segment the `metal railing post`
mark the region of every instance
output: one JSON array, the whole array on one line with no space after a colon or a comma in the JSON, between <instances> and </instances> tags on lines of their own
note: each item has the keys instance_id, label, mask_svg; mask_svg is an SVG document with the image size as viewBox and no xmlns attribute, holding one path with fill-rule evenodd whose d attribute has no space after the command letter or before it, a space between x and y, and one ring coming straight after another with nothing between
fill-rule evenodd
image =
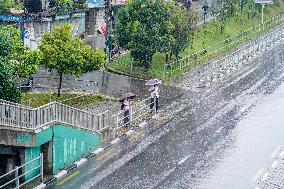
<instances>
[{"instance_id":1,"label":"metal railing post","mask_svg":"<svg viewBox=\"0 0 284 189\"><path fill-rule=\"evenodd\" d=\"M157 98L155 95L154 100L154 107L153 105L154 111L155 116L157 113L157 109L156 104L157 106L156 102L156 98Z\"/></svg>"},{"instance_id":2,"label":"metal railing post","mask_svg":"<svg viewBox=\"0 0 284 189\"><path fill-rule=\"evenodd\" d=\"M129 122L128 120L129 123L132 122L133 118L133 107L131 106L130 105L129 112L130 110L129 115Z\"/></svg>"},{"instance_id":3,"label":"metal railing post","mask_svg":"<svg viewBox=\"0 0 284 189\"><path fill-rule=\"evenodd\" d=\"M116 115L116 130L119 126L119 117L120 116Z\"/></svg>"},{"instance_id":4,"label":"metal railing post","mask_svg":"<svg viewBox=\"0 0 284 189\"><path fill-rule=\"evenodd\" d=\"M17 165L15 168L15 181L16 189L19 189L19 183L20 185L19 180L19 170Z\"/></svg>"},{"instance_id":5,"label":"metal railing post","mask_svg":"<svg viewBox=\"0 0 284 189\"><path fill-rule=\"evenodd\" d=\"M43 164L43 153L40 153L40 161L41 169L40 167L41 175L41 180L43 183L43 172L44 174L43 167L44 167Z\"/></svg>"}]
</instances>

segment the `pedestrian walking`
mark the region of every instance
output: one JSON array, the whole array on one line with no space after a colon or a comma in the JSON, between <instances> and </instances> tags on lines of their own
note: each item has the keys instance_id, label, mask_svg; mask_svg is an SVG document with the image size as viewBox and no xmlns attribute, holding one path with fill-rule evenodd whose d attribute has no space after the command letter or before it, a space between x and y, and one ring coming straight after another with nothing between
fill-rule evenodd
<instances>
[{"instance_id":1,"label":"pedestrian walking","mask_svg":"<svg viewBox=\"0 0 284 189\"><path fill-rule=\"evenodd\" d=\"M136 95L130 92L123 94L120 101L121 103L121 110L123 110L124 114L123 113L124 126L129 127L131 119L130 121L130 111L131 99L135 98L136 96Z\"/></svg>"},{"instance_id":2,"label":"pedestrian walking","mask_svg":"<svg viewBox=\"0 0 284 189\"><path fill-rule=\"evenodd\" d=\"M152 79L148 81L147 81L146 85L149 85L150 87L149 91L150 93L150 99L151 103L150 104L150 109L152 113L155 105L155 110L156 114L159 108L159 84L162 82L158 79Z\"/></svg>"},{"instance_id":3,"label":"pedestrian walking","mask_svg":"<svg viewBox=\"0 0 284 189\"><path fill-rule=\"evenodd\" d=\"M155 86L154 84L154 89L155 101L156 105L155 103L156 109L156 114L158 112L159 106L159 86L157 83Z\"/></svg>"},{"instance_id":4,"label":"pedestrian walking","mask_svg":"<svg viewBox=\"0 0 284 189\"><path fill-rule=\"evenodd\" d=\"M150 98L151 100L150 109L152 113L155 105L155 110L157 114L158 110L158 107L159 103L158 105L159 97L159 89L158 85L153 85L155 86L150 87L149 92L150 90Z\"/></svg>"},{"instance_id":5,"label":"pedestrian walking","mask_svg":"<svg viewBox=\"0 0 284 189\"><path fill-rule=\"evenodd\" d=\"M122 106L121 107L124 112L124 126L128 127L130 122L129 120L131 119L129 119L130 115L130 100L129 98L125 98L122 103Z\"/></svg>"}]
</instances>

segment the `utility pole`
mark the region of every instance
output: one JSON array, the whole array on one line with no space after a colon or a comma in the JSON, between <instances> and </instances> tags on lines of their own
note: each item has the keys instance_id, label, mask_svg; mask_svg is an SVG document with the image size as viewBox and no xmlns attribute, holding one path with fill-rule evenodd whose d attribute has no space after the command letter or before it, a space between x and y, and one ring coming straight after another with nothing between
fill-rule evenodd
<instances>
[{"instance_id":1,"label":"utility pole","mask_svg":"<svg viewBox=\"0 0 284 189\"><path fill-rule=\"evenodd\" d=\"M264 30L264 8L265 4L261 4L262 6L262 19L261 22Z\"/></svg>"},{"instance_id":2,"label":"utility pole","mask_svg":"<svg viewBox=\"0 0 284 189\"><path fill-rule=\"evenodd\" d=\"M261 4L262 8L262 12L261 23L264 30L264 8L265 4L272 4L273 2L273 0L255 0L255 3L260 4Z\"/></svg>"},{"instance_id":3,"label":"utility pole","mask_svg":"<svg viewBox=\"0 0 284 189\"><path fill-rule=\"evenodd\" d=\"M105 39L106 49L105 51L107 55L107 61L110 62L112 58L112 43L113 39L112 30L112 9L111 0L105 0L105 14L106 30Z\"/></svg>"}]
</instances>

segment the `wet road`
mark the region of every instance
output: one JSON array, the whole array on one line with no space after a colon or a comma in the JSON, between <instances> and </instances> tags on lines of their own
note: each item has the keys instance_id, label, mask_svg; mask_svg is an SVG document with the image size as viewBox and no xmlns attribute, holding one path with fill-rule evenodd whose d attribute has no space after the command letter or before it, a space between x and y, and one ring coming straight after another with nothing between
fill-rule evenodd
<instances>
[{"instance_id":1,"label":"wet road","mask_svg":"<svg viewBox=\"0 0 284 189\"><path fill-rule=\"evenodd\" d=\"M163 112L168 118L167 122L148 134L133 148L116 155L105 165L95 170L96 162L90 162L79 170L80 174L62 185L53 186L53 188L95 188L99 189L116 188L138 188L165 188L228 189L253 188L262 176L257 174L260 169L270 165L272 161L271 154L277 146L284 144L283 135L284 131L283 122L284 103L282 99L284 95L283 72L284 55L282 45L258 57L237 72L229 76L218 85L211 86L207 88L191 90L188 88L175 91L176 88L166 87L168 91L176 94L176 98L171 98L164 93L167 97Z\"/></svg>"}]
</instances>

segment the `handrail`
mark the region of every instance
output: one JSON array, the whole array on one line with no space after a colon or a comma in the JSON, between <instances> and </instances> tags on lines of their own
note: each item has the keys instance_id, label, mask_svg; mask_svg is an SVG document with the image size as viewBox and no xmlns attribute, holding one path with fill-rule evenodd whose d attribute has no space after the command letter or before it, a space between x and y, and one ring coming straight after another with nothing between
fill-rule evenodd
<instances>
[{"instance_id":1,"label":"handrail","mask_svg":"<svg viewBox=\"0 0 284 189\"><path fill-rule=\"evenodd\" d=\"M206 47L207 48L202 49L197 52L191 53L182 58L178 61L171 62L164 65L163 77L166 77L166 73L172 75L173 69L176 70L181 70L187 67L188 67L189 64L193 64L198 61L210 55L231 45L236 44L242 39L238 39L239 36L243 37L245 33L249 32L247 31L256 30L249 33L251 34L264 30L264 26L267 25L269 26L276 23L281 22L284 20L284 14L282 13L278 15L264 22L264 25L260 24L258 24L236 34L217 43L213 45L211 44ZM217 46L219 46L225 42L227 41L231 41L231 42L221 47L219 47L203 56L202 53L207 50L214 48ZM262 38L270 34L270 36L273 31L258 37ZM200 56L201 54L201 57L194 59L195 56ZM184 64L186 65L182 65L182 62L188 62ZM170 71L167 71L167 68L170 68ZM234 39L237 38L237 40Z\"/></svg>"},{"instance_id":2,"label":"handrail","mask_svg":"<svg viewBox=\"0 0 284 189\"><path fill-rule=\"evenodd\" d=\"M2 99L0 99L0 103L4 103L16 106L20 107L31 108L30 106L26 106L18 103L16 103Z\"/></svg>"},{"instance_id":3,"label":"handrail","mask_svg":"<svg viewBox=\"0 0 284 189\"><path fill-rule=\"evenodd\" d=\"M79 128L83 128L88 130L95 131L100 130L108 126L106 121L101 121L101 117L102 117L110 111L105 111L101 113L96 114L72 107L59 102L52 102L37 108L22 107L17 105L12 105L8 103L2 102L0 100L0 124L7 126L29 129L34 130L44 126L44 125L49 124L53 122L65 123L70 125L74 125Z\"/></svg>"},{"instance_id":4,"label":"handrail","mask_svg":"<svg viewBox=\"0 0 284 189\"><path fill-rule=\"evenodd\" d=\"M0 179L4 178L9 175L12 175L13 173L14 178L12 178L4 184L0 185L0 189L5 188L3 187L8 186L14 182L16 187L15 188L15 189L19 189L22 186L26 184L31 181L40 176L41 177L41 181L43 181L43 156L42 152L39 156L31 160L20 166L17 166L12 170L5 174L0 176ZM38 168L38 173L36 173L36 175L31 178L27 178L29 179L23 181L20 178L28 174L37 170ZM32 168L27 170L23 168L35 161L39 159L39 163ZM21 175L19 171L20 169L22 170L22 174Z\"/></svg>"}]
</instances>

